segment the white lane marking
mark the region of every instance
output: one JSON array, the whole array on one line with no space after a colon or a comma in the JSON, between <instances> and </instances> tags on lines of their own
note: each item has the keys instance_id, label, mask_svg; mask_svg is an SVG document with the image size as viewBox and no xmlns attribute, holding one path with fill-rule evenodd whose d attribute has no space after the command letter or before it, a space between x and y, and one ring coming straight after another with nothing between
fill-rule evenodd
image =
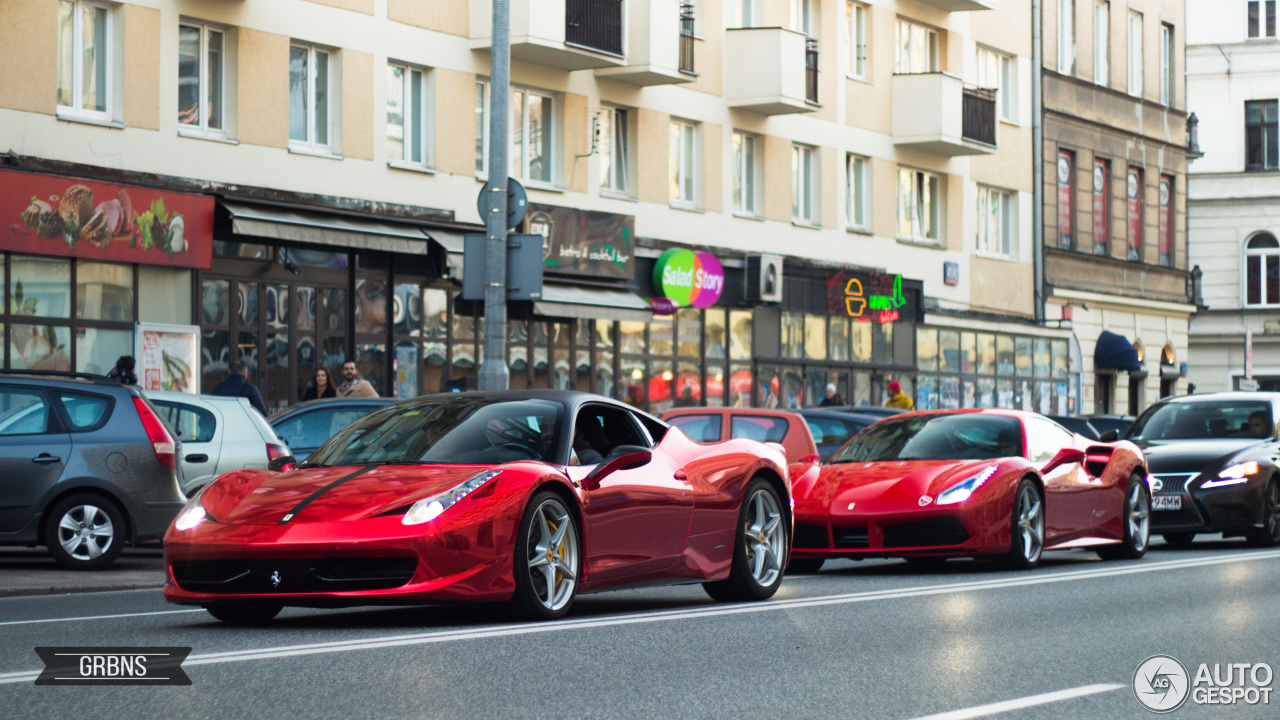
<instances>
[{"instance_id":1,"label":"white lane marking","mask_svg":"<svg viewBox=\"0 0 1280 720\"><path fill-rule=\"evenodd\" d=\"M580 619L445 631L222 652L189 656L184 666L201 665L438 643L475 639L519 636L552 632L757 613L895 599L910 598L982 590L1029 586L1088 579L1280 558L1280 551L1274 550L1194 559L1152 563L1085 572L1065 572L1013 580L994 580L858 593L726 606L718 606L617 616L595 619ZM0 673L0 685L32 681L39 675L39 671Z\"/></svg>"},{"instance_id":2,"label":"white lane marking","mask_svg":"<svg viewBox=\"0 0 1280 720\"><path fill-rule=\"evenodd\" d=\"M186 609L129 613L106 615L38 619L0 622L0 626L5 626L75 621L96 620L119 618L177 614L181 613L204 612L200 607L196 609Z\"/></svg>"},{"instance_id":3,"label":"white lane marking","mask_svg":"<svg viewBox=\"0 0 1280 720\"><path fill-rule=\"evenodd\" d=\"M957 710L916 718L916 720L966 720L1011 712L1014 711L1122 689L1124 685L1112 684L1095 684L1080 687L1041 694L964 709Z\"/></svg>"}]
</instances>

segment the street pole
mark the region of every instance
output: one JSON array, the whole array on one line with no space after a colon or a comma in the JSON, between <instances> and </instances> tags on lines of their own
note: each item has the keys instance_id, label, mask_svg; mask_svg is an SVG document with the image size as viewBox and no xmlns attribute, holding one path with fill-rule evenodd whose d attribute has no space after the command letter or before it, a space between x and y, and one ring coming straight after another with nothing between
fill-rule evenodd
<instances>
[{"instance_id":1,"label":"street pole","mask_svg":"<svg viewBox=\"0 0 1280 720\"><path fill-rule=\"evenodd\" d=\"M1031 8L1032 36L1032 101L1033 185L1033 308L1035 323L1043 325L1046 320L1046 311L1044 259L1044 205L1045 199L1044 174L1043 83L1044 53L1042 32L1043 8L1041 0L1032 0Z\"/></svg>"},{"instance_id":2,"label":"street pole","mask_svg":"<svg viewBox=\"0 0 1280 720\"><path fill-rule=\"evenodd\" d=\"M479 373L479 390L506 390L509 386L509 373L505 357L505 344L507 317L506 279L508 228L507 224L509 151L509 81L510 56L509 33L509 0L492 0L490 107L488 150L487 212L483 219L486 226L486 279L484 297L483 357Z\"/></svg>"}]
</instances>

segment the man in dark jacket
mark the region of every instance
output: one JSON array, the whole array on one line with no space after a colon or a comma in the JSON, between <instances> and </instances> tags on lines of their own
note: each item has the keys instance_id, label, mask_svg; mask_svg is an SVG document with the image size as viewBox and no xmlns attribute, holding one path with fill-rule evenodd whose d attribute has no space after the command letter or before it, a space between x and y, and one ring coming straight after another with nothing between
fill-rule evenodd
<instances>
[{"instance_id":1,"label":"man in dark jacket","mask_svg":"<svg viewBox=\"0 0 1280 720\"><path fill-rule=\"evenodd\" d=\"M260 392L256 386L247 379L247 365L241 361L234 361L229 367L229 373L227 378L215 386L211 392L212 395L234 397L246 397L252 406L264 416L268 414Z\"/></svg>"}]
</instances>

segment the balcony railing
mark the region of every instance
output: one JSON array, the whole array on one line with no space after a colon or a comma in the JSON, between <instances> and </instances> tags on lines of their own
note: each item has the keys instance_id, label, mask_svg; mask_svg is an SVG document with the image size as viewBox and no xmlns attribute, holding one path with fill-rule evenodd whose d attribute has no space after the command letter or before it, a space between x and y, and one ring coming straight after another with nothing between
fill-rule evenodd
<instances>
[{"instance_id":1,"label":"balcony railing","mask_svg":"<svg viewBox=\"0 0 1280 720\"><path fill-rule=\"evenodd\" d=\"M623 0L565 0L565 43L600 52L619 56L623 55Z\"/></svg>"},{"instance_id":2,"label":"balcony railing","mask_svg":"<svg viewBox=\"0 0 1280 720\"><path fill-rule=\"evenodd\" d=\"M996 130L997 126L996 91L991 89L965 88L963 92L962 109L962 137L967 140L993 147L997 146Z\"/></svg>"},{"instance_id":3,"label":"balcony railing","mask_svg":"<svg viewBox=\"0 0 1280 720\"><path fill-rule=\"evenodd\" d=\"M805 49L806 93L806 100L811 103L818 104L818 44L816 39L807 37Z\"/></svg>"},{"instance_id":4,"label":"balcony railing","mask_svg":"<svg viewBox=\"0 0 1280 720\"><path fill-rule=\"evenodd\" d=\"M679 71L686 73L695 73L694 51L694 6L690 3L685 2L680 5L680 34L679 57Z\"/></svg>"}]
</instances>

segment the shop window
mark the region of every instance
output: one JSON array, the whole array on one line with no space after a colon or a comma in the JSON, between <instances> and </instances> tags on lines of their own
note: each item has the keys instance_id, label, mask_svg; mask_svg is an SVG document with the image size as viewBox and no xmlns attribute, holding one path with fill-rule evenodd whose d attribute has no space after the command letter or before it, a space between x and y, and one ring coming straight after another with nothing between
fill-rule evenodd
<instances>
[{"instance_id":1,"label":"shop window","mask_svg":"<svg viewBox=\"0 0 1280 720\"><path fill-rule=\"evenodd\" d=\"M782 312L781 317L781 345L782 357L796 359L804 359L804 316L799 313Z\"/></svg>"},{"instance_id":2,"label":"shop window","mask_svg":"<svg viewBox=\"0 0 1280 720\"><path fill-rule=\"evenodd\" d=\"M703 386L700 366L694 363L682 362L678 365L677 373L675 377L674 402L674 407L694 407L703 404Z\"/></svg>"},{"instance_id":3,"label":"shop window","mask_svg":"<svg viewBox=\"0 0 1280 720\"><path fill-rule=\"evenodd\" d=\"M294 44L290 46L289 63L289 137L291 148L326 153L330 152L332 123L331 102L331 87L333 74L331 70L331 51L314 46Z\"/></svg>"},{"instance_id":4,"label":"shop window","mask_svg":"<svg viewBox=\"0 0 1280 720\"><path fill-rule=\"evenodd\" d=\"M386 332L388 309L387 287L385 281L366 278L356 280L355 293L355 332L362 334L377 334Z\"/></svg>"},{"instance_id":5,"label":"shop window","mask_svg":"<svg viewBox=\"0 0 1280 720\"><path fill-rule=\"evenodd\" d=\"M705 357L709 360L723 360L727 355L727 340L725 321L725 310L713 307L705 312Z\"/></svg>"},{"instance_id":6,"label":"shop window","mask_svg":"<svg viewBox=\"0 0 1280 720\"><path fill-rule=\"evenodd\" d=\"M432 103L429 71L409 65L392 63L387 66L386 136L386 149L388 161L419 167L430 167L432 163Z\"/></svg>"},{"instance_id":7,"label":"shop window","mask_svg":"<svg viewBox=\"0 0 1280 720\"><path fill-rule=\"evenodd\" d=\"M1010 376L1014 375L1016 369L1014 340L1011 336L999 335L996 338L996 373L999 375L1005 375Z\"/></svg>"},{"instance_id":8,"label":"shop window","mask_svg":"<svg viewBox=\"0 0 1280 720\"><path fill-rule=\"evenodd\" d=\"M663 316L655 315L649 325L649 354L667 357L674 356L674 317L669 315Z\"/></svg>"},{"instance_id":9,"label":"shop window","mask_svg":"<svg viewBox=\"0 0 1280 720\"><path fill-rule=\"evenodd\" d=\"M997 360L996 339L995 335L984 333L979 333L976 338L977 350L977 373L985 375L994 375L996 371Z\"/></svg>"},{"instance_id":10,"label":"shop window","mask_svg":"<svg viewBox=\"0 0 1280 720\"><path fill-rule=\"evenodd\" d=\"M1051 373L1051 362L1050 341L1045 338L1034 338L1033 363L1033 374L1037 377L1049 377Z\"/></svg>"},{"instance_id":11,"label":"shop window","mask_svg":"<svg viewBox=\"0 0 1280 720\"><path fill-rule=\"evenodd\" d=\"M977 382L975 401L975 407L980 408L990 408L997 407L996 400L996 380L992 378L980 378Z\"/></svg>"},{"instance_id":12,"label":"shop window","mask_svg":"<svg viewBox=\"0 0 1280 720\"><path fill-rule=\"evenodd\" d=\"M994 407L1006 409L1013 409L1017 408L1015 395L1014 382L1008 379L996 379L996 394Z\"/></svg>"},{"instance_id":13,"label":"shop window","mask_svg":"<svg viewBox=\"0 0 1280 720\"><path fill-rule=\"evenodd\" d=\"M872 323L854 321L851 325L852 351L852 358L855 362L868 363L872 361L873 350L872 345Z\"/></svg>"},{"instance_id":14,"label":"shop window","mask_svg":"<svg viewBox=\"0 0 1280 720\"><path fill-rule=\"evenodd\" d=\"M828 358L834 361L851 361L850 348L850 320L837 316L831 316L828 334Z\"/></svg>"},{"instance_id":15,"label":"shop window","mask_svg":"<svg viewBox=\"0 0 1280 720\"><path fill-rule=\"evenodd\" d=\"M623 357L620 361L620 369L619 384L622 389L621 399L625 402L639 408L647 408L648 394L645 387L645 364L643 359Z\"/></svg>"},{"instance_id":16,"label":"shop window","mask_svg":"<svg viewBox=\"0 0 1280 720\"><path fill-rule=\"evenodd\" d=\"M753 358L752 328L752 310L731 310L729 314L730 336L730 360L749 360Z\"/></svg>"},{"instance_id":17,"label":"shop window","mask_svg":"<svg viewBox=\"0 0 1280 720\"><path fill-rule=\"evenodd\" d=\"M182 23L179 27L178 54L178 119L180 130L199 132L221 137L225 133L226 73L225 33L221 29L200 24Z\"/></svg>"},{"instance_id":18,"label":"shop window","mask_svg":"<svg viewBox=\"0 0 1280 720\"><path fill-rule=\"evenodd\" d=\"M82 0L58 0L58 52L56 97L59 115L103 121L111 121L115 114L114 82L115 76L114 65L120 50L115 46L114 9L110 4Z\"/></svg>"},{"instance_id":19,"label":"shop window","mask_svg":"<svg viewBox=\"0 0 1280 720\"><path fill-rule=\"evenodd\" d=\"M270 247L263 244L235 242L215 239L212 244L213 256L249 259L265 259L270 257Z\"/></svg>"},{"instance_id":20,"label":"shop window","mask_svg":"<svg viewBox=\"0 0 1280 720\"><path fill-rule=\"evenodd\" d=\"M708 365L706 372L706 378L704 388L704 404L710 407L722 407L726 404L725 394L728 389L724 367L718 364L714 366Z\"/></svg>"},{"instance_id":21,"label":"shop window","mask_svg":"<svg viewBox=\"0 0 1280 720\"><path fill-rule=\"evenodd\" d=\"M15 324L10 325L9 367L16 369L67 371L71 370L70 349L70 328L61 326ZM117 354L106 367L106 371L114 366Z\"/></svg>"},{"instance_id":22,"label":"shop window","mask_svg":"<svg viewBox=\"0 0 1280 720\"><path fill-rule=\"evenodd\" d=\"M646 349L645 338L645 322L623 321L619 323L620 335L620 351L624 354L644 354Z\"/></svg>"},{"instance_id":23,"label":"shop window","mask_svg":"<svg viewBox=\"0 0 1280 720\"><path fill-rule=\"evenodd\" d=\"M933 328L919 327L917 331L917 368L923 371L936 371L938 367L938 331Z\"/></svg>"},{"instance_id":24,"label":"shop window","mask_svg":"<svg viewBox=\"0 0 1280 720\"><path fill-rule=\"evenodd\" d=\"M1014 341L1015 343L1016 361L1016 374L1019 376L1028 376L1032 375L1033 363L1032 359L1033 349L1033 342L1031 338L1027 337L1016 337Z\"/></svg>"},{"instance_id":25,"label":"shop window","mask_svg":"<svg viewBox=\"0 0 1280 720\"><path fill-rule=\"evenodd\" d=\"M960 346L961 372L967 374L971 374L975 372L976 366L976 335L972 332L962 332L961 337Z\"/></svg>"},{"instance_id":26,"label":"shop window","mask_svg":"<svg viewBox=\"0 0 1280 720\"><path fill-rule=\"evenodd\" d=\"M677 311L677 354L684 358L698 358L702 356L702 311L695 308L686 308Z\"/></svg>"},{"instance_id":27,"label":"shop window","mask_svg":"<svg viewBox=\"0 0 1280 720\"><path fill-rule=\"evenodd\" d=\"M872 361L876 363L891 364L895 362L894 345L894 336L895 326L891 323L871 323Z\"/></svg>"},{"instance_id":28,"label":"shop window","mask_svg":"<svg viewBox=\"0 0 1280 720\"><path fill-rule=\"evenodd\" d=\"M126 265L78 261L76 265L76 317L80 319L103 320L123 322L133 322L133 298L134 266Z\"/></svg>"},{"instance_id":29,"label":"shop window","mask_svg":"<svg viewBox=\"0 0 1280 720\"><path fill-rule=\"evenodd\" d=\"M940 330L938 344L938 369L942 372L960 372L960 332L953 330Z\"/></svg>"},{"instance_id":30,"label":"shop window","mask_svg":"<svg viewBox=\"0 0 1280 720\"><path fill-rule=\"evenodd\" d=\"M15 315L54 318L70 318L71 288L71 260L13 255L11 261L11 272L8 308L9 313Z\"/></svg>"},{"instance_id":31,"label":"shop window","mask_svg":"<svg viewBox=\"0 0 1280 720\"><path fill-rule=\"evenodd\" d=\"M820 315L804 315L804 358L812 360L825 360L827 356L827 317Z\"/></svg>"},{"instance_id":32,"label":"shop window","mask_svg":"<svg viewBox=\"0 0 1280 720\"><path fill-rule=\"evenodd\" d=\"M1052 340L1051 345L1053 362L1052 377L1056 379L1064 379L1068 378L1069 372L1069 348L1068 341L1064 340Z\"/></svg>"},{"instance_id":33,"label":"shop window","mask_svg":"<svg viewBox=\"0 0 1280 720\"><path fill-rule=\"evenodd\" d=\"M344 333L346 329L346 288L320 288L320 329L325 332Z\"/></svg>"}]
</instances>

